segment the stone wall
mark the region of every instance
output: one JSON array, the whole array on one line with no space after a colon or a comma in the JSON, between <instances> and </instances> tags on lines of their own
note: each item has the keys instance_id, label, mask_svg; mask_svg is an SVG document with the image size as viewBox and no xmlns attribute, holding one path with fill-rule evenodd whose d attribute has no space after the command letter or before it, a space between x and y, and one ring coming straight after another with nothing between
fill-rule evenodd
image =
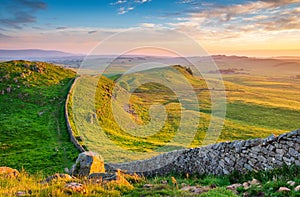
<instances>
[{"instance_id":1,"label":"stone wall","mask_svg":"<svg viewBox=\"0 0 300 197\"><path fill-rule=\"evenodd\" d=\"M173 172L185 174L207 174L222 175L232 173L233 171L244 172L256 170L266 170L271 169L285 165L296 165L300 166L300 129L288 133L277 136L272 135L264 139L257 139L229 142L224 142L211 145L204 147L174 151L159 155L146 160L140 160L128 163L114 164L105 164L106 171L115 171L116 169L120 169L132 173L144 174L144 176L165 175ZM72 91L77 79L75 79L67 97L65 107L65 116L71 140L80 152L84 152L86 151L76 138L73 131L69 120L67 104L70 98L70 93Z\"/></svg>"},{"instance_id":2,"label":"stone wall","mask_svg":"<svg viewBox=\"0 0 300 197\"><path fill-rule=\"evenodd\" d=\"M130 173L134 173L143 174L144 176L163 175L173 172L185 174L207 174L222 175L232 173L234 170L242 173L255 170L266 170L271 169L285 165L300 165L300 129L288 133L277 136L273 135L264 139L257 139L229 142L224 142L204 147L183 150L166 153L146 160L117 164L106 164L106 170L112 170L121 169Z\"/></svg>"},{"instance_id":3,"label":"stone wall","mask_svg":"<svg viewBox=\"0 0 300 197\"><path fill-rule=\"evenodd\" d=\"M65 104L65 117L70 138L71 141L80 152L84 152L86 151L76 138L74 135L74 133L71 126L69 118L68 105L70 97L71 92L72 92L78 78L76 78L73 83L71 87L67 96L67 98Z\"/></svg>"}]
</instances>

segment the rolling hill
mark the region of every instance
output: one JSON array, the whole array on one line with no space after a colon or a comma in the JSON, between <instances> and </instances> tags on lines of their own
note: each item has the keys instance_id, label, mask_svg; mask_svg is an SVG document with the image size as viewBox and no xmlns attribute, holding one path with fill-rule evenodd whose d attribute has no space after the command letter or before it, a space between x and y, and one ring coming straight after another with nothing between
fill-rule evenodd
<instances>
[{"instance_id":1,"label":"rolling hill","mask_svg":"<svg viewBox=\"0 0 300 197\"><path fill-rule=\"evenodd\" d=\"M10 166L19 169L23 168L29 172L43 171L45 173L61 172L66 167L70 167L78 152L69 140L64 117L64 104L67 93L75 75L73 71L62 68L51 64L40 62L18 61L1 62L0 65L0 128L0 166Z\"/></svg>"},{"instance_id":2,"label":"rolling hill","mask_svg":"<svg viewBox=\"0 0 300 197\"><path fill-rule=\"evenodd\" d=\"M187 71L187 67L174 66L133 73L120 77L120 75L109 75L109 78L102 76L81 76L75 86L72 104L76 104L75 118L77 133L90 150L101 152L107 161L128 161L123 158L130 160L148 158L159 153L183 146L182 143L171 141L177 134L182 111L187 114L187 120L183 122L184 132L187 136L191 133L192 123L191 119L195 116L200 117L196 133L189 145L185 143L185 147L194 147L201 146L211 119L211 107L210 92L204 80ZM284 78L274 78L244 74L224 75L224 83L226 88L227 104L227 112L223 128L217 141L227 141L256 138L263 138L273 134L280 134L300 127L300 97L299 92L300 84L298 79ZM165 86L157 83L142 84L146 74L160 78L165 78L177 84L185 80L195 88L199 104L189 101L188 96L181 102L173 91ZM158 124L161 122L156 120L156 124L149 124L152 120L150 105L160 105L165 108L166 118L164 124ZM113 151L120 151L120 157L115 158ZM180 88L186 95L190 94L186 89ZM130 156L129 152L138 153ZM183 107L182 102L189 103ZM138 88L131 90L132 86ZM113 109L109 103L113 103ZM182 140L186 136L182 135ZM144 129L139 130L140 126ZM101 128L104 133L100 132Z\"/></svg>"}]
</instances>

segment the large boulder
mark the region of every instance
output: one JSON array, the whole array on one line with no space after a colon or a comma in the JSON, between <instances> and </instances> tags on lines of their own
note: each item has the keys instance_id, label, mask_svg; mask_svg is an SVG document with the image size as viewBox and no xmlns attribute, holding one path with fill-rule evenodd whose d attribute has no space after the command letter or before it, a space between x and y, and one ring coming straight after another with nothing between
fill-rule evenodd
<instances>
[{"instance_id":1,"label":"large boulder","mask_svg":"<svg viewBox=\"0 0 300 197\"><path fill-rule=\"evenodd\" d=\"M71 169L70 174L77 177L86 177L93 173L101 173L105 172L104 163L103 158L102 160L101 156L96 153L92 152L84 152L80 154L79 155L74 165L73 165Z\"/></svg>"},{"instance_id":2,"label":"large boulder","mask_svg":"<svg viewBox=\"0 0 300 197\"><path fill-rule=\"evenodd\" d=\"M0 167L0 176L3 176L7 178L14 178L18 177L19 173L18 170L7 167Z\"/></svg>"}]
</instances>

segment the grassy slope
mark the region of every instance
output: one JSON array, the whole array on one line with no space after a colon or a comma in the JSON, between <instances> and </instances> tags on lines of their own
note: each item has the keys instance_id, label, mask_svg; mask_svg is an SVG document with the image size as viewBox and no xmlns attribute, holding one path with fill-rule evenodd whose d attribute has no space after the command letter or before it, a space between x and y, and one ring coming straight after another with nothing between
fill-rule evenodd
<instances>
[{"instance_id":1,"label":"grassy slope","mask_svg":"<svg viewBox=\"0 0 300 197\"><path fill-rule=\"evenodd\" d=\"M62 131L60 138L56 135L57 125L61 126L61 131L65 129L62 113L62 103L66 93L66 89L70 84L62 85L61 81L65 79L64 84L74 76L72 72L62 76L62 69L51 67L57 73L38 81L41 73L34 73L35 77L29 77L25 79L19 79L17 83L12 79L22 72L29 71L22 66L14 66L15 70L10 70L8 66L15 63L4 63L5 67L1 67L1 90L6 89L8 84L12 84L13 88L19 86L23 80L25 84L32 83L30 87L17 88L10 94L1 95L1 135L6 137L0 139L1 156L6 156L4 160L0 160L2 164L13 166L20 166L27 162L33 162L33 169L39 164L39 169L54 171L60 171L66 162L61 163L63 155L60 150L56 152L55 148L64 146L70 160L76 152L68 141L67 135ZM225 127L219 140L225 140L242 139L265 136L271 133L279 133L299 127L299 81L291 82L292 86L282 87L275 86L270 87L270 81L266 84L267 78L240 80L241 76L229 76L225 78L228 97L228 108ZM187 177L175 176L179 187L182 182L191 185L215 185L219 187L202 196L236 196L223 188L232 183L242 182L256 178L262 182L262 187L254 187L247 191L250 196L260 195L263 191L266 196L282 196L299 195L299 192L281 193L275 191L281 186L293 187L287 185L287 180L293 180L300 185L299 174L299 168L284 168L271 172L256 172L246 175L234 174L222 177L209 176L205 177ZM166 177L155 177L134 184L134 188L130 186L114 186L106 188L88 184L88 191L90 195L103 195L118 196L122 194L130 196L159 196L163 195L170 196L185 196L190 195L179 190L171 183L171 175ZM140 87L144 90L132 95L131 102L139 117L132 119L139 124L143 124L150 120L147 111L150 103L161 103L170 108L171 117L177 117L178 102L168 89L150 83L148 86ZM2 188L0 192L1 195L11 194L13 197L16 191L31 189L34 193L41 196L56 195L63 195L63 184L58 183L43 186L36 183L42 178L38 176L32 177L23 174L20 180L0 180ZM109 129L113 125L118 126L112 121L106 122L111 118L107 112L108 102L111 95L109 88L114 82L104 77L97 92L96 108L98 115L102 113L107 116L98 116L106 128L107 135L116 134L116 142L124 142L124 138L129 141L123 147L136 148L140 145L132 142L142 142L117 130ZM203 136L202 132L206 129L209 118L209 95L206 91L198 93L201 100L202 118L198 133L192 146L197 146ZM83 125L88 126L92 134L94 127L90 123L91 112L82 111L87 117ZM192 85L204 88L204 83L184 73L189 79L194 81ZM160 87L163 91L150 97L151 91ZM81 80L99 82L96 77L86 77ZM142 188L145 183L155 184L153 189ZM9 79L4 79L3 71L19 74L10 74ZM146 141L155 145L161 144L153 138ZM18 93L29 94L26 98L17 98ZM33 151L25 152L19 150L28 147L33 148ZM91 95L81 97L84 101L92 99ZM47 143L42 144L41 135L48 139ZM168 180L168 185L160 185L161 180ZM35 149L34 145L39 145L43 149ZM47 169L52 161L53 169ZM241 195L246 191L239 189ZM37 113L44 112L40 117ZM17 135L17 131L20 135L24 132L23 136ZM278 84L278 80L272 82ZM62 96L56 93L63 93ZM39 162L43 158L43 163ZM54 96L58 98L53 100Z\"/></svg>"},{"instance_id":2,"label":"grassy slope","mask_svg":"<svg viewBox=\"0 0 300 197\"><path fill-rule=\"evenodd\" d=\"M66 167L69 167L78 153L69 139L64 118L64 104L67 93L75 74L73 71L64 69L60 67L45 63L21 61L5 62L0 64L0 92L4 90L4 95L0 95L0 131L1 135L0 142L0 166L8 166L20 169L23 167L29 172L33 172L42 170L46 173L51 173L61 171ZM11 91L7 92L9 86Z\"/></svg>"},{"instance_id":3,"label":"grassy slope","mask_svg":"<svg viewBox=\"0 0 300 197\"><path fill-rule=\"evenodd\" d=\"M80 109L85 118L80 120L80 124L83 128L89 130L78 134L87 137L86 144L93 150L97 150L100 146L103 153L103 144L99 143L106 140L96 130L95 124L90 124L91 110L95 111L105 134L113 143L106 146L108 151L118 146L127 151L146 152L151 155L153 149L164 146L176 134L180 119L180 110L181 106L175 94L169 89L164 86L154 83L150 83L141 86L131 95L129 103L136 114L131 114L124 111L123 103L129 94L127 90L133 78L138 82L145 76L140 73L136 73L129 76L123 76L122 81L119 81L117 86L120 91L116 93L117 97L119 101L114 101L117 114L119 115L118 120L124 124L131 125L146 125L150 122L149 109L150 105L155 104L161 104L165 107L168 114L168 118L160 131L148 137L141 137L129 134L123 129L119 125L114 119L115 118L110 108L111 98L113 94L112 90L115 85L113 81L105 77L99 81L99 77L82 77L81 89L91 91L92 84L99 84L95 95L81 95L82 103L90 102L94 104L88 111L85 105ZM227 103L227 113L223 130L218 140L225 141L263 137L273 134L280 134L300 127L300 85L299 81L290 81L286 79L272 79L265 77L253 77L246 75L226 75L224 83L226 87ZM197 90L200 103L200 120L198 130L190 146L193 147L200 146L208 128L210 117L210 96L204 80L192 76L183 67L175 67L181 73L176 73L173 69L169 68L159 69L154 69L146 72L151 76L160 76L174 80L178 83L183 79L176 75L184 76L193 87ZM183 109L191 115L198 113L195 109L194 103L189 103L187 99L188 106ZM116 158L109 158L111 154L107 154L107 160L116 160ZM285 82L288 86L275 86L279 83L281 84ZM156 129L155 127L145 127L150 131ZM180 144L169 144L170 148ZM185 122L186 126L191 123Z\"/></svg>"}]
</instances>

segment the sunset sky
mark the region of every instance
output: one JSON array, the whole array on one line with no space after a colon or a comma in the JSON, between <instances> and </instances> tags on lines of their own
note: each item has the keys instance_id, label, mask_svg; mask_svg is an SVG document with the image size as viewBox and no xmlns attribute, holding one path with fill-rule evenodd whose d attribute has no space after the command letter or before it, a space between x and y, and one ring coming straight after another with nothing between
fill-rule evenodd
<instances>
[{"instance_id":1,"label":"sunset sky","mask_svg":"<svg viewBox=\"0 0 300 197\"><path fill-rule=\"evenodd\" d=\"M176 36L168 35L168 30L176 30L184 33L192 38L211 54L229 54L255 56L300 56L300 0L263 0L259 1L251 0L229 0L225 1L217 0L208 1L196 0L69 0L0 0L0 49L35 49L58 50L74 53L85 54L92 50L102 40L116 33L134 29L149 29L163 36L170 36L177 43ZM151 37L146 36L142 45L151 43ZM143 31L136 31L137 37L143 36ZM133 37L129 42L134 42Z\"/></svg>"}]
</instances>

